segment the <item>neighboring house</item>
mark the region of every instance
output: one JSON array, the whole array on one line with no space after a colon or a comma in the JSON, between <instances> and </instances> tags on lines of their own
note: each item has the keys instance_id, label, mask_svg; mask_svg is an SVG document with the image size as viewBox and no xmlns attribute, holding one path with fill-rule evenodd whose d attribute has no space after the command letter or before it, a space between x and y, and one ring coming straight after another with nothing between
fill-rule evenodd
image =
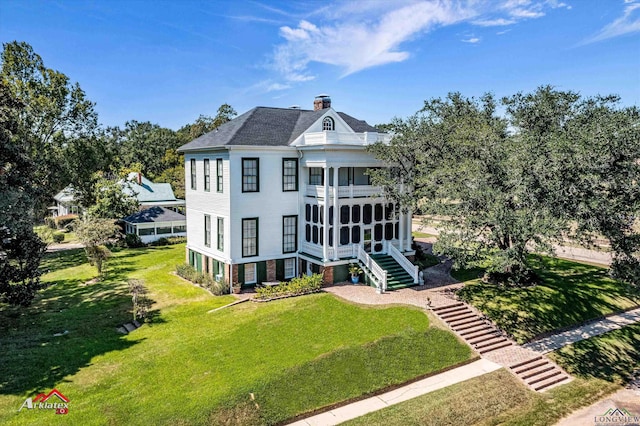
<instances>
[{"instance_id":1,"label":"neighboring house","mask_svg":"<svg viewBox=\"0 0 640 426\"><path fill-rule=\"evenodd\" d=\"M386 166L365 150L367 146L379 141L388 142L390 137L364 122L332 108L329 96L321 95L314 100L314 110L257 107L183 146L178 151L185 154L187 235L187 259L196 268L230 284L237 282L246 287L266 281L285 280L301 274L323 271L326 284L348 280L348 263L357 262L365 267L368 282L380 290L418 283L418 271L405 256L411 256L411 212L401 212L383 197L379 188L370 185L366 169Z\"/></svg>"},{"instance_id":2,"label":"neighboring house","mask_svg":"<svg viewBox=\"0 0 640 426\"><path fill-rule=\"evenodd\" d=\"M122 187L123 193L127 194L137 199L141 210L153 207L163 207L177 212L184 213L185 205L185 200L176 198L170 183L155 183L145 178L141 173L133 172L128 175L126 179L122 179L118 182ZM74 202L74 190L72 185L69 185L53 197L58 205L49 207L54 216L62 216L68 214L79 214L83 210Z\"/></svg>"},{"instance_id":3,"label":"neighboring house","mask_svg":"<svg viewBox=\"0 0 640 426\"><path fill-rule=\"evenodd\" d=\"M56 203L55 206L48 207L54 217L67 215L74 214L79 214L82 212L82 208L75 203L74 198L74 190L72 185L68 185L67 187L62 190L53 197Z\"/></svg>"},{"instance_id":4,"label":"neighboring house","mask_svg":"<svg viewBox=\"0 0 640 426\"><path fill-rule=\"evenodd\" d=\"M185 200L177 199L174 194L171 184L167 183L155 183L145 178L141 173L133 172L128 175L126 180L119 181L123 188L123 192L136 198L140 205L141 209L153 207L164 207L175 211L184 212Z\"/></svg>"},{"instance_id":5,"label":"neighboring house","mask_svg":"<svg viewBox=\"0 0 640 426\"><path fill-rule=\"evenodd\" d=\"M162 207L155 206L136 213L122 219L127 234L137 234L143 243L147 244L162 238L178 236L186 236L186 217L181 213Z\"/></svg>"}]
</instances>

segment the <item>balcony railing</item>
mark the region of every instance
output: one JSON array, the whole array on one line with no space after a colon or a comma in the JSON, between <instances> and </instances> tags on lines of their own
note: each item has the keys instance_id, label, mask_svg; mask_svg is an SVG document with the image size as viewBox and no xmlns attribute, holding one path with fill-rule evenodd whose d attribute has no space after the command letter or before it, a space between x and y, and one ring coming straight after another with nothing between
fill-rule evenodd
<instances>
[{"instance_id":1,"label":"balcony railing","mask_svg":"<svg viewBox=\"0 0 640 426\"><path fill-rule=\"evenodd\" d=\"M347 186L338 186L338 198L352 198L373 197L382 195L382 190L379 186L363 185L351 185ZM307 185L306 195L316 198L324 198L324 186L314 185ZM329 187L329 196L331 199L334 195L335 187Z\"/></svg>"},{"instance_id":2,"label":"balcony railing","mask_svg":"<svg viewBox=\"0 0 640 426\"><path fill-rule=\"evenodd\" d=\"M304 134L300 145L315 145L334 144L357 145L368 145L373 144L379 141L386 142L391 138L388 135L375 132L351 133L332 131L324 131L320 132L313 132Z\"/></svg>"}]
</instances>

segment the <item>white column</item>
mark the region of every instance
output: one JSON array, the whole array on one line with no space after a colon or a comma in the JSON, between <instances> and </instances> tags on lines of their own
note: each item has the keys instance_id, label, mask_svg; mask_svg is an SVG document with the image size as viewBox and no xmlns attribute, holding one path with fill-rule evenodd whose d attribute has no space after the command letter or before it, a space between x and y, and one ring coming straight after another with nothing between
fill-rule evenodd
<instances>
[{"instance_id":1,"label":"white column","mask_svg":"<svg viewBox=\"0 0 640 426\"><path fill-rule=\"evenodd\" d=\"M402 209L400 209L399 216L399 233L398 238L399 246L398 248L400 252L404 252L404 247L405 241L404 243L405 227L405 214Z\"/></svg>"},{"instance_id":2,"label":"white column","mask_svg":"<svg viewBox=\"0 0 640 426\"><path fill-rule=\"evenodd\" d=\"M325 165L324 170L324 204L323 208L324 212L323 217L324 217L323 224L323 261L329 261L329 256L328 252L329 244L328 238L329 234L329 225L328 227L329 219L329 206L330 202L329 193L329 169L328 165Z\"/></svg>"},{"instance_id":3,"label":"white column","mask_svg":"<svg viewBox=\"0 0 640 426\"><path fill-rule=\"evenodd\" d=\"M339 183L339 167L334 167L333 170L334 182L333 213L333 239L334 257L334 261L339 259L338 251L339 241L339 225L338 221L339 217ZM328 218L327 221L328 224Z\"/></svg>"},{"instance_id":4,"label":"white column","mask_svg":"<svg viewBox=\"0 0 640 426\"><path fill-rule=\"evenodd\" d=\"M409 250L411 249L412 235L412 214L411 210L408 210L406 214L406 237L406 241L405 245L408 251Z\"/></svg>"}]
</instances>

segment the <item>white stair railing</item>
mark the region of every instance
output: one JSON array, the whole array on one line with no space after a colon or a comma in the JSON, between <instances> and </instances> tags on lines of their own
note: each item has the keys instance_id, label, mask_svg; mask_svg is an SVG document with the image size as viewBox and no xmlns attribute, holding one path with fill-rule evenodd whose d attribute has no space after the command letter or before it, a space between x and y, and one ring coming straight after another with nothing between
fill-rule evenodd
<instances>
[{"instance_id":1,"label":"white stair railing","mask_svg":"<svg viewBox=\"0 0 640 426\"><path fill-rule=\"evenodd\" d=\"M388 242L387 247L387 253L410 275L414 281L414 285L419 283L419 266L415 265L405 256L392 244Z\"/></svg>"},{"instance_id":2,"label":"white stair railing","mask_svg":"<svg viewBox=\"0 0 640 426\"><path fill-rule=\"evenodd\" d=\"M357 258L377 279L376 285L378 293L384 293L387 288L387 271L382 269L366 252L361 245L357 245Z\"/></svg>"}]
</instances>

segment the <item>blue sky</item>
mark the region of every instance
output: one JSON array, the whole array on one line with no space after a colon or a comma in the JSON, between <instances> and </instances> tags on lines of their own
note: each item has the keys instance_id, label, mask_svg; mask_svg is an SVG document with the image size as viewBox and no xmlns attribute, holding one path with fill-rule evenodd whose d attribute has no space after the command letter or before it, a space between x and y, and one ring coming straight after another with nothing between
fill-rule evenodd
<instances>
[{"instance_id":1,"label":"blue sky","mask_svg":"<svg viewBox=\"0 0 640 426\"><path fill-rule=\"evenodd\" d=\"M323 92L332 95L333 107L374 124L387 122L394 116L405 117L421 109L424 100L458 91L469 97L491 92L498 96L530 91L545 83L587 95L616 93L622 97L622 104L640 106L640 0L516 0L420 1L416 0L300 1L156 1L122 0L66 1L0 0L0 41L25 40L42 56L46 66L63 72L81 85L95 105L103 125L121 125L128 120L149 121L175 129L196 119L200 114L213 115L221 103L229 103L240 113L257 106L312 108L313 97Z\"/></svg>"}]
</instances>

